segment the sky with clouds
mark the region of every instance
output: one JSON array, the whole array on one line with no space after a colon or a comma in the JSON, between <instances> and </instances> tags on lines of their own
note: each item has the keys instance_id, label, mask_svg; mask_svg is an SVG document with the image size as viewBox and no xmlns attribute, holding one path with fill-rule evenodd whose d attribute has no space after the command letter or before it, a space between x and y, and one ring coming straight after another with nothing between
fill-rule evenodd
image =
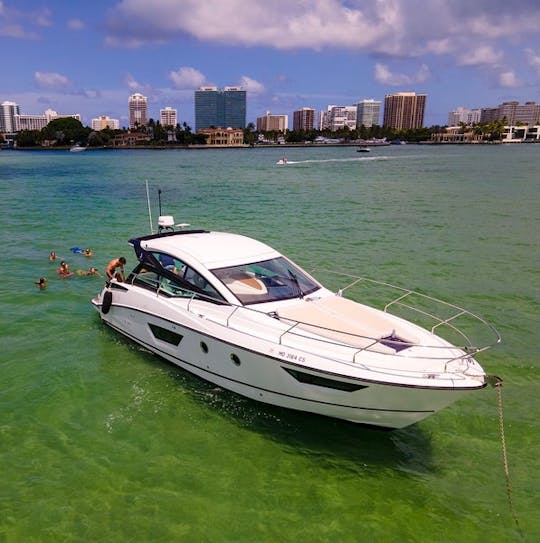
<instances>
[{"instance_id":1,"label":"sky with clouds","mask_svg":"<svg viewBox=\"0 0 540 543\"><path fill-rule=\"evenodd\" d=\"M48 107L65 114L80 113L86 126L99 114L119 119L121 126L127 126L128 96L138 91L149 98L149 116L159 120L159 109L168 106L178 109L179 121L194 126L194 90L203 85L225 86L242 85L247 91L247 122L253 122L267 111L287 115L304 106L322 110L329 105L351 105L367 97L383 101L386 94L407 91L427 94L425 125L446 124L449 111L459 107L473 108L495 106L508 100L540 102L540 0L100 0L0 0L0 45L2 52L2 75L0 79L0 102L7 100L18 103L22 114L42 114Z\"/></svg>"}]
</instances>

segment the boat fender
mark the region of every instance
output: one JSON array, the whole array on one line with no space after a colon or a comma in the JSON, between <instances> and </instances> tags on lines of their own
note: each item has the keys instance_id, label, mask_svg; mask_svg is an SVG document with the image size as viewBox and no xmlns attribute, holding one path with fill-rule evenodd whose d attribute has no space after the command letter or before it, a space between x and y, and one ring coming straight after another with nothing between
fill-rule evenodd
<instances>
[{"instance_id":1,"label":"boat fender","mask_svg":"<svg viewBox=\"0 0 540 543\"><path fill-rule=\"evenodd\" d=\"M112 292L108 290L104 293L101 308L101 310L103 314L107 314L109 311L111 307L112 303Z\"/></svg>"}]
</instances>

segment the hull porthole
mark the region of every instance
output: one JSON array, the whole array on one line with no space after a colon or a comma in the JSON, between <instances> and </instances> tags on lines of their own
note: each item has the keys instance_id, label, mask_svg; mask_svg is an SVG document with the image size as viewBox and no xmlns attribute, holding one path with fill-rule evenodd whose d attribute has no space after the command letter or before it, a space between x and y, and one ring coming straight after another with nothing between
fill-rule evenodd
<instances>
[{"instance_id":1,"label":"hull porthole","mask_svg":"<svg viewBox=\"0 0 540 543\"><path fill-rule=\"evenodd\" d=\"M112 304L112 292L108 291L106 291L103 296L101 311L103 314L107 314L109 311Z\"/></svg>"}]
</instances>

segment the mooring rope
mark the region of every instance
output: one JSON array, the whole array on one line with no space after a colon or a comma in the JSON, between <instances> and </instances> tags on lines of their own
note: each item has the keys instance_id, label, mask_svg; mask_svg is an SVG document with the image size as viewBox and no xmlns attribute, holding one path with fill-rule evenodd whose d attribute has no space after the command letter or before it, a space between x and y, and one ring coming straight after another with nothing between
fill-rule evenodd
<instances>
[{"instance_id":1,"label":"mooring rope","mask_svg":"<svg viewBox=\"0 0 540 543\"><path fill-rule=\"evenodd\" d=\"M490 376L491 384L493 387L497 389L499 425L503 462L506 484L506 488L510 512L515 523L517 529L521 536L523 537L516 512L513 505L512 494L512 489L511 485L509 467L504 428L503 410L502 387L503 381L500 377L494 376Z\"/></svg>"}]
</instances>

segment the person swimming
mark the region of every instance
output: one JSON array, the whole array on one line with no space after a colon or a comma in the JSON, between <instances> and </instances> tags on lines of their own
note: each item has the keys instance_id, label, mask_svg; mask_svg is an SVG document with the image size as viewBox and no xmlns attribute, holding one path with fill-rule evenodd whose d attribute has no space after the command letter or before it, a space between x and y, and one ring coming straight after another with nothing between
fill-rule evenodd
<instances>
[{"instance_id":1,"label":"person swimming","mask_svg":"<svg viewBox=\"0 0 540 543\"><path fill-rule=\"evenodd\" d=\"M49 261L55 261L56 259L56 253L53 251L51 251L49 257Z\"/></svg>"},{"instance_id":2,"label":"person swimming","mask_svg":"<svg viewBox=\"0 0 540 543\"><path fill-rule=\"evenodd\" d=\"M80 276L87 276L96 275L100 277L102 277L97 268L93 267L92 267L87 270L76 270L76 274Z\"/></svg>"},{"instance_id":3,"label":"person swimming","mask_svg":"<svg viewBox=\"0 0 540 543\"><path fill-rule=\"evenodd\" d=\"M47 285L47 281L46 277L40 277L39 280L34 282L40 289L41 290L45 289Z\"/></svg>"},{"instance_id":4,"label":"person swimming","mask_svg":"<svg viewBox=\"0 0 540 543\"><path fill-rule=\"evenodd\" d=\"M69 266L65 261L61 261L60 266L57 271L58 274L67 277L74 273L69 270Z\"/></svg>"}]
</instances>

